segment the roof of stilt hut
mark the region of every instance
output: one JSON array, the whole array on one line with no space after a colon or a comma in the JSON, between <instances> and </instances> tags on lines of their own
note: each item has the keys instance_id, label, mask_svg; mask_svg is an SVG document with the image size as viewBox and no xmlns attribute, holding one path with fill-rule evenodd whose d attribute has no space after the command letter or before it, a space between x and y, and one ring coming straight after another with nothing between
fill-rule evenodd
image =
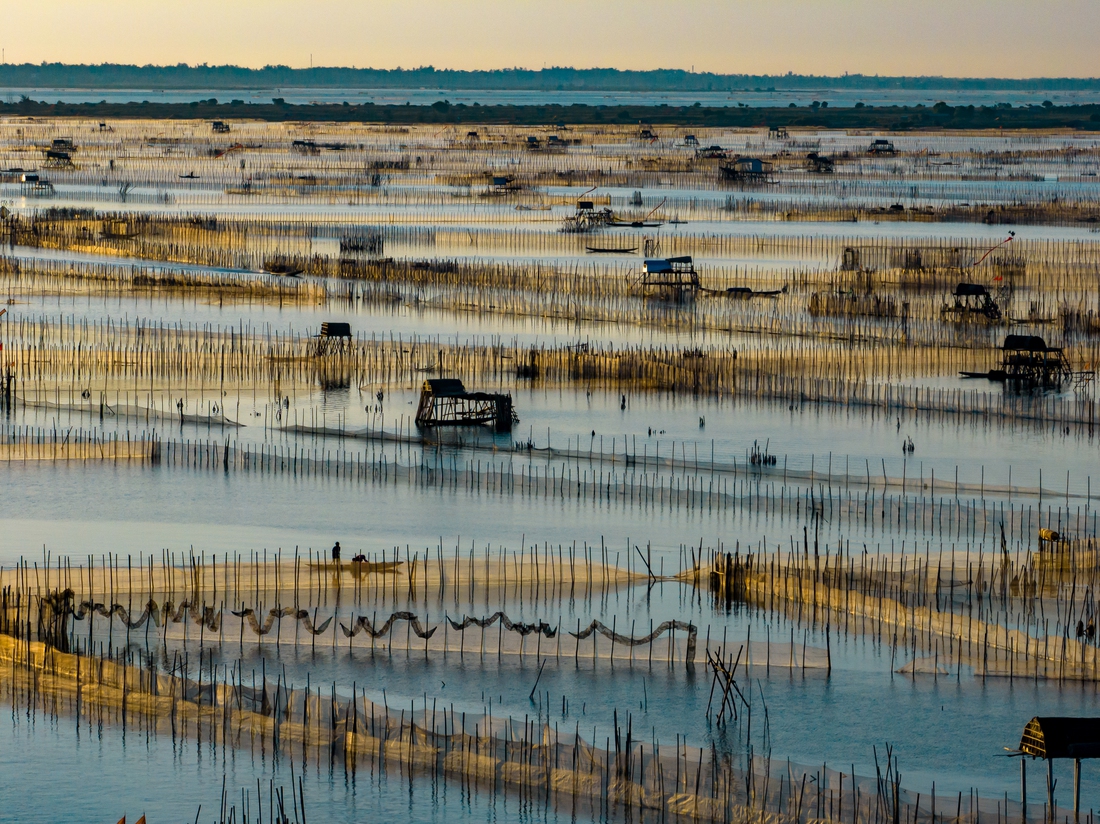
<instances>
[{"instance_id":1,"label":"roof of stilt hut","mask_svg":"<svg viewBox=\"0 0 1100 824\"><path fill-rule=\"evenodd\" d=\"M464 388L462 381L457 379L429 379L425 381L423 389L428 392L437 397L460 397L467 394Z\"/></svg>"},{"instance_id":2,"label":"roof of stilt hut","mask_svg":"<svg viewBox=\"0 0 1100 824\"><path fill-rule=\"evenodd\" d=\"M1045 759L1062 758L1100 758L1100 718L1088 717L1034 717L1025 726L1019 748L1021 753Z\"/></svg>"}]
</instances>

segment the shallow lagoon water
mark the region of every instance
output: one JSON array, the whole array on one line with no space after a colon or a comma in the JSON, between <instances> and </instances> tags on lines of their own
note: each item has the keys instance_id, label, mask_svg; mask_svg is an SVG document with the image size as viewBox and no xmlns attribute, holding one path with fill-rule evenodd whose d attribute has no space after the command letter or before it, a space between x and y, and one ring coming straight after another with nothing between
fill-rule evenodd
<instances>
[{"instance_id":1,"label":"shallow lagoon water","mask_svg":"<svg viewBox=\"0 0 1100 824\"><path fill-rule=\"evenodd\" d=\"M10 821L62 820L52 812L64 810L64 819L87 821L114 820L124 815L131 821L146 813L151 822L214 821L219 813L224 778L229 805L237 805L237 821L241 821L242 791L247 791L254 821L259 779L265 819L269 812L269 782L286 791L289 814L291 784L302 778L308 820L358 824L365 821L402 821L411 824L436 824L440 822L499 822L503 824L552 824L607 820L597 815L577 815L503 793L494 796L431 776L409 775L393 768L381 774L366 767L350 772L339 763L275 761L243 751L226 750L190 739L173 742L170 736L153 736L106 727L77 731L73 718L52 719L5 712L0 714L0 768L7 777L0 787L0 796ZM19 775L18 790L9 780Z\"/></svg>"},{"instance_id":2,"label":"shallow lagoon water","mask_svg":"<svg viewBox=\"0 0 1100 824\"><path fill-rule=\"evenodd\" d=\"M424 488L405 480L409 463L488 469L490 463L518 475L570 472L570 478L622 477L621 434L573 435L579 457L551 461L503 446L496 452L451 446L439 448L304 438L298 444L307 449L364 451L367 456L385 454L393 475L382 481L188 468L164 464L54 462L5 464L7 520L0 536L0 563L10 567L17 558L80 553L160 556L158 551L224 553L323 551L336 539L351 551L377 556L399 547L421 551L441 544L446 551L537 545L609 546L615 562L626 564L633 545L651 547L656 571L671 574L685 566L684 546L756 549L764 541L771 552L805 529L824 546L865 544L871 551L906 552L957 548L960 557L981 542L990 547L995 540L988 523L972 530L964 512L976 507L1015 508L1008 526L1027 520L1032 531L1040 526L1033 499L991 490L1007 482L1010 463L1014 488L1038 482L1038 468L1046 466L1043 522L1068 523L1087 536L1097 530L1097 507L1088 497L1096 442L1039 429L1030 435L978 425L962 428L934 421L914 430L918 441L938 450L937 461L872 451L897 440L896 422L865 416L859 429L849 415L817 413L793 415L762 406L730 405L721 445L727 462L738 457L740 472L720 476L729 498L720 506L693 507L646 502L640 496L556 496L517 494L434 485ZM638 433L638 453L667 460L674 446L681 469L660 469L659 484L693 482L705 491L711 482L708 442L701 444L698 473L694 470L696 406L670 402L647 412L681 424L662 434ZM746 427L761 440L771 431L785 438L782 447L807 449L782 455L777 468L747 472L742 450L752 446L740 433ZM881 466L894 478L909 477L905 523L883 523L867 497L882 499ZM843 503L854 501L854 511L814 521L804 500L810 493ZM985 499L976 488L983 479L977 459L961 466L960 481L973 485L956 500L952 486L960 452L998 456L984 465ZM581 419L624 423L612 397L592 396L598 403ZM189 424L170 434L177 439L222 441L224 433ZM625 470L628 484L654 483L655 468L651 465ZM910 514L935 502L944 514L929 523L910 524ZM1070 501L1052 487L1065 482L1059 468L1073 465ZM836 475L849 466L851 481L824 486L829 466ZM570 447L557 420L551 443ZM804 476L784 484L784 463ZM821 440L839 448L831 454L815 451ZM934 499L930 486L932 469L938 468ZM818 475L811 489L806 477L812 468ZM630 418L647 420L636 408Z\"/></svg>"},{"instance_id":3,"label":"shallow lagoon water","mask_svg":"<svg viewBox=\"0 0 1100 824\"><path fill-rule=\"evenodd\" d=\"M444 554L537 545L604 544L621 565L635 544L651 546L657 570L678 572L688 546L777 549L798 536L906 553L938 543L993 546L992 535L968 536L843 518L810 522L804 508L778 516L746 503L714 511L602 498L564 499L318 477L196 470L167 465L18 462L2 466L6 518L0 536L0 564L70 554L77 565L89 554L204 556L323 552L334 540L372 555L441 546ZM299 446L386 454L389 466L450 459L453 465L506 462L519 471L623 472L623 451L664 459L677 452L676 478L708 475L708 461L738 466L733 494L804 495L812 482L800 477L783 488L783 472L815 473L815 494L823 494L821 472L853 476L846 486L827 489L830 496L879 494L880 476L908 479L907 500L935 497L955 513L978 497L977 484L1035 487L1042 473L1047 506L1084 510L1087 529L1098 444L1090 430L922 414L883 415L839 407L630 394L623 409L617 392L558 391L507 380L522 420L512 435L452 439L437 448L300 435ZM889 647L833 628L831 673L754 666L743 678L769 710L773 756L873 774L873 747L895 744L907 789L947 794L977 788L989 798L1017 793L1017 764L1000 756L1018 741L1021 725L1034 714L1096 714L1095 686L977 678L965 668L948 677L899 676ZM352 683L404 707L440 700L476 715L487 710L572 725L598 744L609 734L614 712L627 713L638 734L738 751L736 735L709 727L704 717L709 684L704 667L607 666L561 661L547 667L536 702L527 697L536 674L532 659L440 658L328 650L227 645L216 652L226 664L280 666L296 684L331 679L344 694ZM257 762L242 752L228 755L107 729L76 739L75 724L14 716L0 725L0 767L27 778L10 808L33 819L33 803L66 804L55 788L97 769L102 778L72 810L82 818L102 817L122 797L164 817L189 818L198 802L215 807L223 772L238 790L272 774L285 782L288 765ZM10 314L132 318L286 331L314 328L321 319L348 319L360 333L571 343L578 340L671 344L730 340L729 336L682 336L676 332L368 307L360 309L211 305L202 302L73 297L33 299ZM565 628L594 617L621 627L677 616L737 643L748 637L823 646L822 626L792 625L784 616L729 610L672 582L585 598L403 603L431 620L505 607L514 619L560 621ZM164 213L286 217L339 227L385 224L555 233L569 205L527 215L508 203L478 201L408 207L431 187L420 182L393 190L390 201L360 206L315 202L255 203L208 189L171 187L183 203L152 203L169 189L140 191L126 208ZM315 765L306 771L311 809L332 820L558 821L554 810L463 794L456 784L395 776L354 778ZM1006 237L1005 226L881 221L838 223L705 220L651 232L625 228L594 235L636 243L655 234L913 241L953 238L993 245ZM288 411L296 421L351 430L370 427L407 431L419 387L412 381L386 390L385 418L372 409L373 390L302 391ZM873 168L859 195L954 200L984 191L994 196L1091 196L1092 181L940 181L875 178ZM234 432L240 443L289 446L290 435L263 426L272 409L249 396L233 412L248 425ZM22 211L69 203L119 209L110 187L61 183L56 200L16 200ZM100 426L98 419L78 411L15 409L9 423L59 429ZM701 204L753 198L753 192L644 188L643 202L697 195ZM1013 227L1020 239L1095 241L1086 227ZM844 183L814 186L800 179L759 199L835 197ZM942 139L939 148L999 150L1043 145L986 137ZM159 435L222 442L226 429L160 422ZM746 454L755 440L781 458L778 466L746 474ZM1084 805L1100 805L1100 771L1085 763ZM426 249L433 256L466 255L460 241ZM831 146L864 144L865 136L818 136ZM154 426L133 418L102 424L116 431ZM951 377L919 376L913 382L952 387ZM35 251L46 258L96 261L104 258ZM542 260L554 264L587 261L580 252ZM804 261L775 255L760 265L791 266ZM968 488L957 502L950 487L956 472ZM394 243L397 256L425 256L412 245ZM550 461L539 450L548 445L573 455ZM990 491L989 501L1017 505L1015 496ZM553 187L553 195L576 197L582 187ZM713 265L751 265L754 261L715 257ZM1068 766L1056 767L1065 804ZM902 136L903 148L919 148L924 137ZM736 140L763 147L762 135L741 135ZM610 158L632 150L619 144L605 149ZM899 449L907 436L917 443L912 455ZM616 205L634 190L610 190ZM535 449L514 451L513 442L529 440ZM533 261L533 255L502 255L498 259Z\"/></svg>"},{"instance_id":4,"label":"shallow lagoon water","mask_svg":"<svg viewBox=\"0 0 1100 824\"><path fill-rule=\"evenodd\" d=\"M948 796L974 788L987 797L1016 796L1018 765L1002 754L1017 743L1023 718L1094 713L1098 694L1092 685L976 678L968 669L937 678L890 673L909 656L876 643L871 636L851 636L835 625L832 635L832 671L791 669L758 661L740 675L743 686L752 690L753 720L719 730L704 719L710 684L705 668L647 663L641 651L633 663L557 658L547 641L541 666L529 641L527 656L449 652L428 657L418 651L354 649L247 643L206 644L207 665L238 667L247 680L251 670L282 673L292 686L335 680L338 694L347 696L354 682L360 695L413 713L434 709L536 722L571 731L602 746L613 733L613 721L632 725L637 740L669 746L677 737L739 757L750 740L758 757L770 753L763 732L766 706L772 756L805 765L822 765L863 776L874 775L874 748L895 747L908 789ZM188 740L174 746L169 737L82 728L78 742L73 719L29 721L21 711L0 726L0 742L28 741L31 762L46 761L61 747L75 748L80 764L114 759L100 774L130 803L152 811L217 795L224 771L230 788L253 786L256 778L286 781L289 764L265 762L241 751L225 754ZM543 620L566 629L597 614L624 627L674 616L695 622L706 637L723 639L734 651L746 639L824 647L823 629L744 609L728 613L679 584L667 583L563 600L514 598L490 605L445 599L394 600L364 607L379 613L407 607L432 623L503 606L515 620ZM404 814L401 776L347 776L339 766L310 764L305 770L310 806L347 805L332 820L355 820L343 815ZM1086 807L1100 806L1100 770L1086 761L1082 801ZM164 667L180 652L197 662L200 652L196 641L154 645ZM417 777L412 783L434 788L448 804L462 798L460 786ZM504 803L498 819L512 822L507 801L470 798L474 811ZM412 811L406 821L436 820L432 805ZM93 792L80 802L92 809L113 799ZM1054 771L1064 788L1069 767L1059 763ZM151 791L173 773L172 791ZM30 735L46 737L42 749L30 744ZM529 688L538 678L539 698L529 698ZM141 648L140 633L130 643ZM1057 797L1066 805L1065 789Z\"/></svg>"},{"instance_id":5,"label":"shallow lagoon water","mask_svg":"<svg viewBox=\"0 0 1100 824\"><path fill-rule=\"evenodd\" d=\"M752 740L757 753L762 754L763 707L767 707L773 754L801 764L823 764L861 775L874 775L873 747L894 744L909 788L927 793L935 780L938 793L951 794L974 787L987 797L1018 789L1018 763L1003 757L1004 748L1018 744L1022 720L1037 715L1090 714L1098 703L1094 686L1011 683L1003 679L912 677L890 673L890 653L861 638L841 640L833 636L833 673L756 665L742 673L742 684L753 688ZM704 720L710 685L709 674L698 664L693 674L679 666L616 663L615 667L550 658L538 686L549 694L549 707L527 697L539 667L532 656L525 662L467 653L462 659L451 653L446 662L403 651L392 653L279 653L292 683L303 683L313 660L325 660L343 684L354 681L379 703L384 689L392 706L423 708L423 691L449 708L479 715L491 705L493 716L538 717L551 725L579 729L582 737L602 744L613 731L613 714L617 709L621 723L628 712L639 740L667 743L678 734L697 744L743 752L745 739L731 729L717 729ZM641 588L589 605L580 601L563 609L507 606L527 621L560 619L569 630L579 617L582 627L595 611L618 616L620 627L635 619L640 627L676 615L697 622L715 637L725 636L735 652L751 622L753 641L763 640L764 628L748 616L721 617L705 605L688 609L673 585L673 590L646 596ZM1085 805L1100 807L1100 786L1086 786ZM809 645L824 647L821 628L809 634ZM773 643L790 627L772 624ZM237 660L238 650L230 644L222 660ZM1100 767L1085 773L1090 784L1100 778ZM259 666L255 657L245 657L242 667ZM448 614L461 617L465 608L447 607ZM797 643L802 643L803 629L795 629ZM1058 778L1071 771L1062 764Z\"/></svg>"},{"instance_id":6,"label":"shallow lagoon water","mask_svg":"<svg viewBox=\"0 0 1100 824\"><path fill-rule=\"evenodd\" d=\"M465 443L480 445L483 459L541 466L581 463L622 472L624 454L635 456L643 471L652 472L658 458L666 465L674 448L679 469L707 476L713 460L719 469L745 471L753 443L779 457L777 465L762 472L763 481L781 483L784 468L807 474L812 468L820 478L848 475L853 486L880 483L883 476L929 482L935 472L938 496L948 494L956 476L963 485L1009 486L1022 490L1038 488L1040 471L1051 499L1065 496L1067 472L1071 496L1100 495L1100 473L1095 469L1100 452L1100 433L1084 425L1071 426L1069 433L1051 423L999 423L980 416L914 412L890 414L834 405L771 403L749 399L713 400L681 395L629 394L624 410L618 392L545 389L516 382L470 388L511 392L521 419L510 435L492 435L486 431L433 434L424 446L385 447L361 440L318 436L303 440L307 447L393 453L404 466L436 451L436 441L450 452ZM291 443L278 426L310 426L354 434L369 431L416 435L411 423L421 386L388 387L382 413L378 413L372 387L297 395L281 424L269 420L271 407L249 393L241 397L239 407L227 403L228 415L246 425L231 434L242 443ZM92 428L101 425L97 414L29 407L10 420L49 429ZM164 420L154 425L163 437L222 440L228 432L202 424L175 424ZM535 449L567 450L571 458L513 451L514 444L530 440ZM123 418L102 423L107 431L145 429L145 423ZM917 450L905 454L900 447L911 437ZM607 467L600 465L601 454L609 458Z\"/></svg>"}]
</instances>

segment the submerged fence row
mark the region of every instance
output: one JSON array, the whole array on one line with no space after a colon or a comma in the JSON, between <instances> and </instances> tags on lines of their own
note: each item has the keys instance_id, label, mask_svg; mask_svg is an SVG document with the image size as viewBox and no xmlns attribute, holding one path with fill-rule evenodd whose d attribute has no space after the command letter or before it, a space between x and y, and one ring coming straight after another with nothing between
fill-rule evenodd
<instances>
[{"instance_id":1,"label":"submerged fence row","mask_svg":"<svg viewBox=\"0 0 1100 824\"><path fill-rule=\"evenodd\" d=\"M1099 404L1085 383L1075 394L1047 394L921 385L922 376L950 369L989 365L990 352L971 359L952 347L916 347L899 350L871 345L853 346L838 340L825 346L747 341L743 347L711 346L686 350L665 346L599 344L587 341L571 345L475 344L448 343L437 337L362 337L337 342L301 333L258 334L235 328L196 328L163 324L47 322L22 319L2 327L9 385L28 395L47 391L42 400L59 400L61 390L71 397L74 391L100 392L115 389L188 392L253 387L338 386L417 385L428 376L451 375L490 385L573 385L619 392L656 391L707 397L741 397L801 403L826 403L888 410L915 410L1007 420L1096 425Z\"/></svg>"},{"instance_id":2,"label":"submerged fence row","mask_svg":"<svg viewBox=\"0 0 1100 824\"><path fill-rule=\"evenodd\" d=\"M0 463L127 461L206 472L310 478L492 497L515 497L567 501L642 510L728 513L763 518L766 526L780 530L786 524L828 525L835 534L843 530L855 536L924 535L929 539L978 543L1000 537L1007 547L1073 547L1100 534L1100 512L1091 506L1091 477L1084 493L1054 490L967 483L932 477L887 477L845 465L843 475L829 464L814 470L773 467L703 458L675 454L676 444L650 452L648 445L639 452L624 440L621 451L592 453L559 448L529 449L519 443L511 452L441 443L392 433L327 430L300 430L309 439L250 443L232 438L167 438L157 432L13 427L0 432Z\"/></svg>"},{"instance_id":3,"label":"submerged fence row","mask_svg":"<svg viewBox=\"0 0 1100 824\"><path fill-rule=\"evenodd\" d=\"M128 657L105 658L62 653L41 643L0 636L0 683L11 705L55 718L72 717L78 725L109 724L179 739L196 738L223 748L277 753L319 761L341 762L350 773L365 766L417 775L436 775L495 792L511 792L536 801L609 813L654 811L695 820L765 824L807 824L824 821L847 824L900 824L920 817L977 824L982 813L1009 821L1009 802L970 795L964 816L961 795L954 816L947 813L955 799L903 790L896 763L874 780L819 767L804 767L753 755L735 756L714 746L697 748L679 739L672 745L635 734L629 714L601 744L582 739L578 722L572 731L540 716L523 720L464 712L425 696L419 709L413 699L406 708L372 701L357 683L341 690L336 683L302 689L264 672L246 674L242 665L206 666L178 656L162 672L150 663L130 664ZM1042 820L1056 811L1034 803L1025 809L1013 801L1013 820Z\"/></svg>"}]
</instances>

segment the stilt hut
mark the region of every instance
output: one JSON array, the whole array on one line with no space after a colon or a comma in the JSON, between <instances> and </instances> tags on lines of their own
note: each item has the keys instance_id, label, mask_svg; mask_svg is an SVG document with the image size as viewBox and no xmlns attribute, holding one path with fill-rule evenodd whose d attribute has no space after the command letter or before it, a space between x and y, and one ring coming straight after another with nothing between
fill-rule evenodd
<instances>
[{"instance_id":1,"label":"stilt hut","mask_svg":"<svg viewBox=\"0 0 1100 824\"><path fill-rule=\"evenodd\" d=\"M681 256L663 259L648 259L644 261L642 274L639 284L644 295L680 301L695 294L700 288L700 281L691 256Z\"/></svg>"},{"instance_id":2,"label":"stilt hut","mask_svg":"<svg viewBox=\"0 0 1100 824\"><path fill-rule=\"evenodd\" d=\"M956 320L964 320L976 317L982 317L991 321L999 321L1002 316L1001 310L985 286L978 284L960 282L956 285L953 295L953 305L945 306L942 311L945 318Z\"/></svg>"},{"instance_id":3,"label":"stilt hut","mask_svg":"<svg viewBox=\"0 0 1100 824\"><path fill-rule=\"evenodd\" d=\"M1048 816L1053 819L1054 799L1053 759L1072 758L1074 762L1074 815L1079 818L1080 804L1080 759L1100 757L1100 718L1090 717L1034 717L1025 725L1017 755L1047 760L1047 804ZM1026 806L1026 761L1021 760L1021 791L1022 799Z\"/></svg>"},{"instance_id":4,"label":"stilt hut","mask_svg":"<svg viewBox=\"0 0 1100 824\"><path fill-rule=\"evenodd\" d=\"M508 432L517 420L510 394L467 392L459 379L429 379L424 382L416 414L415 421L418 427L425 428L444 426L491 426L498 432Z\"/></svg>"}]
</instances>

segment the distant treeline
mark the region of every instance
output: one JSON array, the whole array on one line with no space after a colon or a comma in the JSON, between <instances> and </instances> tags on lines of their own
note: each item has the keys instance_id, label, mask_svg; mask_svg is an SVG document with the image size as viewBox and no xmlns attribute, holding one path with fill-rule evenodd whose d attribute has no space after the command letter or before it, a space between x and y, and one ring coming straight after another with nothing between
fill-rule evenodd
<instances>
[{"instance_id":1,"label":"distant treeline","mask_svg":"<svg viewBox=\"0 0 1100 824\"><path fill-rule=\"evenodd\" d=\"M13 88L164 89L376 88L417 88L501 90L679 91L808 90L1009 90L1064 91L1100 89L1100 78L968 78L850 75L837 76L720 74L669 69L634 71L559 67L534 70L513 68L484 71L458 71L426 67L394 70L338 67L299 68L268 66L261 68L177 64L170 66L108 64L72 65L58 63L26 64L0 64L0 86Z\"/></svg>"},{"instance_id":2,"label":"distant treeline","mask_svg":"<svg viewBox=\"0 0 1100 824\"><path fill-rule=\"evenodd\" d=\"M651 125L673 125L687 127L802 127L897 130L932 129L1039 129L1066 128L1100 130L1100 104L1057 106L1048 103L1023 107L1000 104L993 106L951 106L941 102L931 106L862 106L830 108L827 104L779 108L682 106L495 105L491 106L452 104L444 100L429 105L323 104L293 105L276 98L269 104L248 104L241 101L220 102L213 98L189 103L45 103L25 98L15 103L0 103L0 116L162 119L250 119L272 121L356 122L391 124L505 124L539 126L564 124Z\"/></svg>"}]
</instances>

